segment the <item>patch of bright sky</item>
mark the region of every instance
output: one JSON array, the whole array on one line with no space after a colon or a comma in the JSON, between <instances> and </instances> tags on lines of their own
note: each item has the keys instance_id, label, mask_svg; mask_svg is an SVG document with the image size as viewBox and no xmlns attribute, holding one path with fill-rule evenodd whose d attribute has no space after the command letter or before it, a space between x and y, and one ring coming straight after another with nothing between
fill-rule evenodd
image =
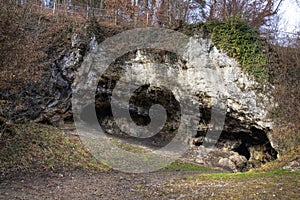
<instances>
[{"instance_id":1,"label":"patch of bright sky","mask_svg":"<svg viewBox=\"0 0 300 200\"><path fill-rule=\"evenodd\" d=\"M298 31L300 31L300 0L298 5L295 0L284 0L282 4L282 6L279 13L281 14L282 18L280 21L280 31L287 32L295 33Z\"/></svg>"}]
</instances>

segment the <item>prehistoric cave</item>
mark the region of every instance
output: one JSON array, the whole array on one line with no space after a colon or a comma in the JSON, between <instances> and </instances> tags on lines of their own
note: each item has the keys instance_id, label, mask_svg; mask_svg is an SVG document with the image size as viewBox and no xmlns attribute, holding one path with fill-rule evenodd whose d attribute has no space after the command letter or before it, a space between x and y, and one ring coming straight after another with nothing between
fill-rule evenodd
<instances>
[{"instance_id":1,"label":"prehistoric cave","mask_svg":"<svg viewBox=\"0 0 300 200\"><path fill-rule=\"evenodd\" d=\"M115 87L117 82L124 72L125 60L128 60L132 54L128 54L119 59L109 67L99 80L98 87L95 97L95 108L88 106L82 111L84 117L89 116L83 113L89 113L91 109L96 109L96 114L101 127L108 135L125 139L136 140L141 144L149 146L155 149L160 148L166 145L173 139L177 132L180 122L180 102L177 101L172 92L167 88L154 86L147 84L140 87L135 91L128 104L124 109L128 109L131 117L137 126L146 126L150 123L149 110L152 105L159 104L165 108L167 115L167 120L162 130L157 134L148 138L135 138L121 131L119 127L115 124L110 103L112 96L112 92ZM266 131L250 126L246 125L241 121L227 112L224 129L216 145L217 148L226 151L231 151L236 152L240 155L245 157L250 163L265 163L273 160L277 158L277 151L272 147L267 135ZM203 143L211 117L211 109L207 102L208 97L204 92L194 96L198 99L200 116L198 130L197 134L190 138L190 142L191 148L201 146ZM82 119L88 122L88 119Z\"/></svg>"},{"instance_id":2,"label":"prehistoric cave","mask_svg":"<svg viewBox=\"0 0 300 200\"><path fill-rule=\"evenodd\" d=\"M144 85L134 92L135 95L131 97L129 104L129 112L132 119L138 126L146 126L150 123L149 110L152 105L157 104L161 104L166 110L167 116L167 120L162 130L154 136L149 138L134 138L124 133L115 125L109 101L110 97L106 92L97 94L96 105L96 112L98 120L101 126L106 132L107 134L121 138L134 139L145 145L155 148L162 147L169 143L176 134L180 123L180 105L173 95L171 91L165 88L152 87L149 85ZM229 151L233 151L245 157L250 161L264 163L271 161L277 158L277 153L271 144L265 132L262 130L252 127L251 129L238 132L223 131L216 145L217 148ZM197 146L201 146L207 130L206 126L209 122L211 115L209 108L205 108L200 106L199 111L202 117L199 120L199 127L200 127L196 135L190 140L193 140L192 145ZM92 108L88 106L82 113L90 112ZM231 123L230 120L235 120L230 117L226 117L226 122Z\"/></svg>"}]
</instances>

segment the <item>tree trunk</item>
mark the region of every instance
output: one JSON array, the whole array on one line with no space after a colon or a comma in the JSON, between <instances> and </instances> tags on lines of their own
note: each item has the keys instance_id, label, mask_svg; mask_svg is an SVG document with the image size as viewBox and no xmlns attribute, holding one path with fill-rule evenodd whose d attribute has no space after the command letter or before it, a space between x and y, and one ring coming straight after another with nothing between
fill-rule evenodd
<instances>
[{"instance_id":1,"label":"tree trunk","mask_svg":"<svg viewBox=\"0 0 300 200\"><path fill-rule=\"evenodd\" d=\"M105 0L100 0L100 9L105 9Z\"/></svg>"},{"instance_id":2,"label":"tree trunk","mask_svg":"<svg viewBox=\"0 0 300 200\"><path fill-rule=\"evenodd\" d=\"M159 27L161 26L161 22L159 20L159 15L162 9L163 4L163 0L156 0L155 3L154 11L153 15L152 24L154 26Z\"/></svg>"}]
</instances>

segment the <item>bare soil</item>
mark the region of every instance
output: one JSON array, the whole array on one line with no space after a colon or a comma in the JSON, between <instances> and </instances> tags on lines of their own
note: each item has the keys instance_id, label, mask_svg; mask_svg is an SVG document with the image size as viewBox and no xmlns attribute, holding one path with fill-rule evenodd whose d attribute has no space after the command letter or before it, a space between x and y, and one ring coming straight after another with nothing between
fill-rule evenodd
<instances>
[{"instance_id":1,"label":"bare soil","mask_svg":"<svg viewBox=\"0 0 300 200\"><path fill-rule=\"evenodd\" d=\"M219 174L207 175L202 172L192 171L180 171L168 170L151 173L141 174L128 174L114 171L92 174L78 170L70 172L57 173L47 172L42 172L34 174L21 174L10 177L2 177L0 184L0 199L202 199L206 198L211 199L239 199L243 198L248 199L300 199L300 173L258 174Z\"/></svg>"}]
</instances>

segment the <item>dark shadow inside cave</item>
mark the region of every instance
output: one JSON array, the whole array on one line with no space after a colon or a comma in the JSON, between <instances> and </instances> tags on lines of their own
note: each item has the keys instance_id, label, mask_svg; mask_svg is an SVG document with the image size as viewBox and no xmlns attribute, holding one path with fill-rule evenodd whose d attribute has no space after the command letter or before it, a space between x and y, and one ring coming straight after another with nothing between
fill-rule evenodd
<instances>
[{"instance_id":1,"label":"dark shadow inside cave","mask_svg":"<svg viewBox=\"0 0 300 200\"><path fill-rule=\"evenodd\" d=\"M253 127L247 132L242 132L244 131L231 133L229 132L223 131L216 145L219 148L224 148L229 150L234 151L245 157L250 161L256 161L264 163L277 159L277 154L276 150L272 147L269 139L264 131Z\"/></svg>"},{"instance_id":2,"label":"dark shadow inside cave","mask_svg":"<svg viewBox=\"0 0 300 200\"><path fill-rule=\"evenodd\" d=\"M241 143L238 147L231 149L234 151L240 154L241 155L245 156L248 161L250 158L250 152L246 146L246 145L245 143Z\"/></svg>"},{"instance_id":3,"label":"dark shadow inside cave","mask_svg":"<svg viewBox=\"0 0 300 200\"><path fill-rule=\"evenodd\" d=\"M119 137L133 140L133 139L146 145L163 146L167 145L175 136L180 123L180 107L179 103L175 98L171 91L165 88L161 87L152 87L149 85L144 85L137 89L134 94L130 99L128 107L124 108L124 112L128 112L128 108L132 120L136 125L141 126L147 126L151 121L149 114L149 110L153 104L160 104L165 108L167 115L166 123L165 124L160 132L153 136L148 138L136 138L132 136L128 135L128 133L122 133L120 129L114 123L114 118L112 114L111 107L109 102L109 98L102 98L101 104L96 104L96 115L102 129L108 134Z\"/></svg>"},{"instance_id":4,"label":"dark shadow inside cave","mask_svg":"<svg viewBox=\"0 0 300 200\"><path fill-rule=\"evenodd\" d=\"M278 154L271 144L266 132L263 130L253 127L246 129L244 123L232 117L231 118L227 112L225 123L225 127L220 136L216 145L215 145L218 149L222 149L227 152L232 151L236 152L240 155L244 156L248 161L253 162L265 163L277 159ZM196 146L203 146L204 142L208 129L208 124L210 124L211 116L211 109L204 106L200 106L201 119L199 121L199 128L197 133L192 139L192 145Z\"/></svg>"}]
</instances>

